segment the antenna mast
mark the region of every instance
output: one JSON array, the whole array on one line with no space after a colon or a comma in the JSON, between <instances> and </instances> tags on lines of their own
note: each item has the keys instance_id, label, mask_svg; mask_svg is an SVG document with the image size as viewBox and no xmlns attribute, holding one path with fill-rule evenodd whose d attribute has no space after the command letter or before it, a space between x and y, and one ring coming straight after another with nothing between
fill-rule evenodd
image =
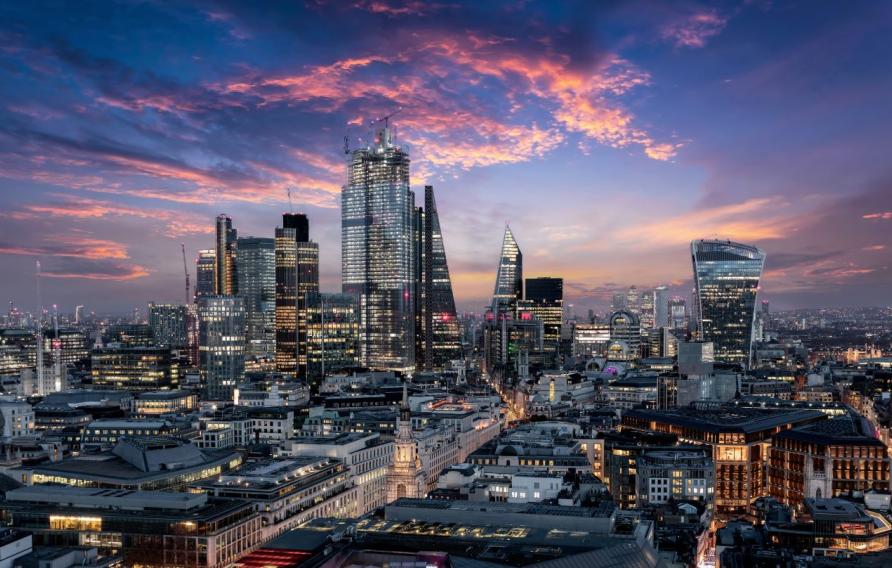
<instances>
[{"instance_id":1,"label":"antenna mast","mask_svg":"<svg viewBox=\"0 0 892 568\"><path fill-rule=\"evenodd\" d=\"M290 186L285 189L287 189L287 193L289 204L289 213L293 213L293 208L291 191L291 187Z\"/></svg>"},{"instance_id":2,"label":"antenna mast","mask_svg":"<svg viewBox=\"0 0 892 568\"><path fill-rule=\"evenodd\" d=\"M187 266L185 247L184 243L181 243L182 256L185 278L185 295L186 305L188 306L190 302L190 281L189 272Z\"/></svg>"}]
</instances>

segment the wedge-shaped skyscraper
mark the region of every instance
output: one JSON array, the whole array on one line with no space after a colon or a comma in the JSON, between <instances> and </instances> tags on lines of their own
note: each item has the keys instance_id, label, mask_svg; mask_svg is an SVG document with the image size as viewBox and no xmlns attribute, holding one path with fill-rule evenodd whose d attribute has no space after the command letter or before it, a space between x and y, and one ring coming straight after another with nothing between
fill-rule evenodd
<instances>
[{"instance_id":1,"label":"wedge-shaped skyscraper","mask_svg":"<svg viewBox=\"0 0 892 568\"><path fill-rule=\"evenodd\" d=\"M492 312L497 315L504 313L512 313L517 302L523 298L523 291L522 254L510 228L506 224L492 302Z\"/></svg>"},{"instance_id":2,"label":"wedge-shaped skyscraper","mask_svg":"<svg viewBox=\"0 0 892 568\"><path fill-rule=\"evenodd\" d=\"M461 358L460 327L457 318L453 292L434 194L432 186L425 186L424 207L418 209L417 224L418 291L417 320L417 365L419 370L430 370L443 369L450 361Z\"/></svg>"},{"instance_id":3,"label":"wedge-shaped skyscraper","mask_svg":"<svg viewBox=\"0 0 892 568\"><path fill-rule=\"evenodd\" d=\"M702 340L713 342L715 360L748 365L750 357L753 325L758 288L766 256L763 251L753 246L728 241L708 240L695 240L691 244L695 290L694 296L697 334Z\"/></svg>"}]
</instances>

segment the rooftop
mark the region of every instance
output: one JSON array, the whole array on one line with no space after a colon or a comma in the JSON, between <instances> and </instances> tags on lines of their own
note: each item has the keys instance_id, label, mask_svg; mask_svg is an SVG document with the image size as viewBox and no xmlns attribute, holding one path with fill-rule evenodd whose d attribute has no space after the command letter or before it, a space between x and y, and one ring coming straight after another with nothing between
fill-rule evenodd
<instances>
[{"instance_id":1,"label":"rooftop","mask_svg":"<svg viewBox=\"0 0 892 568\"><path fill-rule=\"evenodd\" d=\"M207 495L203 493L192 493L149 491L136 491L111 489L82 488L66 486L38 485L18 488L6 493L6 500L10 502L21 502L55 504L62 506L89 508L111 508L141 510L145 508L175 510L187 510L206 505Z\"/></svg>"},{"instance_id":2,"label":"rooftop","mask_svg":"<svg viewBox=\"0 0 892 568\"><path fill-rule=\"evenodd\" d=\"M690 407L667 410L630 409L625 412L624 417L636 418L694 428L717 433L722 432L730 432L749 433L770 430L784 425L808 422L824 418L824 414L818 411L793 409L789 410L766 410L762 409L725 406L713 409L695 408Z\"/></svg>"}]
</instances>

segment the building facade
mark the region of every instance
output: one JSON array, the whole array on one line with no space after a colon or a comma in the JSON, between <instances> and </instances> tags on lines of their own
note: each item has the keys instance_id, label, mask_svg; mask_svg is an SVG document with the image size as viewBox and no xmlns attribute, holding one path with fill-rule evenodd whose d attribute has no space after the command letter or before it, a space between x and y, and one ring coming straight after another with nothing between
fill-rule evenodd
<instances>
[{"instance_id":1,"label":"building facade","mask_svg":"<svg viewBox=\"0 0 892 568\"><path fill-rule=\"evenodd\" d=\"M244 375L245 323L245 312L242 298L234 296L206 296L199 299L199 369L202 383L210 399L231 400L235 389Z\"/></svg>"},{"instance_id":2,"label":"building facade","mask_svg":"<svg viewBox=\"0 0 892 568\"><path fill-rule=\"evenodd\" d=\"M275 295L276 289L275 252L274 239L270 238L247 237L237 239L238 286L239 294L244 300L245 313L246 361L251 366L260 370L270 369L275 357Z\"/></svg>"},{"instance_id":3,"label":"building facade","mask_svg":"<svg viewBox=\"0 0 892 568\"><path fill-rule=\"evenodd\" d=\"M728 241L696 240L691 246L694 276L696 308L696 331L700 339L714 343L716 360L749 365L752 340L752 334L758 288L766 256L763 251L753 246Z\"/></svg>"}]
</instances>

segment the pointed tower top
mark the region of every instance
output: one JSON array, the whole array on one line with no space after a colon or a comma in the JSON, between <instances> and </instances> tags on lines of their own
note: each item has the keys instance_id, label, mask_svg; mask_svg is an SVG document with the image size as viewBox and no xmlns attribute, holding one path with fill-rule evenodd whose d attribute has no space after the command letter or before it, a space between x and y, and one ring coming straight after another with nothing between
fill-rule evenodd
<instances>
[{"instance_id":1,"label":"pointed tower top","mask_svg":"<svg viewBox=\"0 0 892 568\"><path fill-rule=\"evenodd\" d=\"M408 408L408 401L407 382L403 382L403 390L402 401L401 405L403 409Z\"/></svg>"}]
</instances>

